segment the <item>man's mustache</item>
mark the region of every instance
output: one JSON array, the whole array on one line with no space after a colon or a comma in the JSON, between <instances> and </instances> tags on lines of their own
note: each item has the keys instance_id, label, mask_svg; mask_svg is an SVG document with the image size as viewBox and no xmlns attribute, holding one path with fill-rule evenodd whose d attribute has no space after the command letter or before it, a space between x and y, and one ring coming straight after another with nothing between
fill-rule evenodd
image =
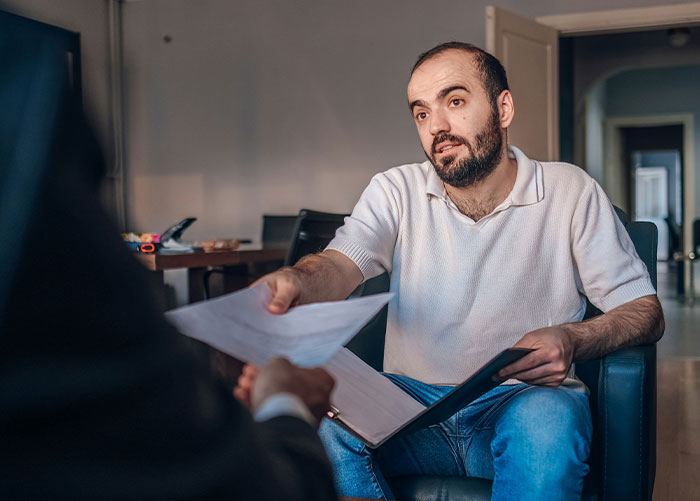
<instances>
[{"instance_id":1,"label":"man's mustache","mask_svg":"<svg viewBox=\"0 0 700 501\"><path fill-rule=\"evenodd\" d=\"M431 148L431 154L434 155L437 153L437 145L444 142L448 142L458 144L463 144L468 146L468 143L466 139L462 137L449 134L445 132L442 132L435 136Z\"/></svg>"}]
</instances>

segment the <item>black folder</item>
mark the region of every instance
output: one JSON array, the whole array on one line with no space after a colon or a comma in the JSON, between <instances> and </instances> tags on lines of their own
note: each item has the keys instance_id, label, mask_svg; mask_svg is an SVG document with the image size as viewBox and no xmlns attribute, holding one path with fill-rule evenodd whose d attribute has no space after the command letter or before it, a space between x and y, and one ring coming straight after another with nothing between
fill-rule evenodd
<instances>
[{"instance_id":1,"label":"black folder","mask_svg":"<svg viewBox=\"0 0 700 501\"><path fill-rule=\"evenodd\" d=\"M446 420L482 395L500 384L497 374L499 370L523 357L533 350L522 348L510 348L504 350L490 360L475 373L440 399L400 426L387 436L378 442L373 442L348 426L343 421L343 413L336 413L330 416L336 423L366 444L370 448L375 449L395 438L403 436L415 431Z\"/></svg>"}]
</instances>

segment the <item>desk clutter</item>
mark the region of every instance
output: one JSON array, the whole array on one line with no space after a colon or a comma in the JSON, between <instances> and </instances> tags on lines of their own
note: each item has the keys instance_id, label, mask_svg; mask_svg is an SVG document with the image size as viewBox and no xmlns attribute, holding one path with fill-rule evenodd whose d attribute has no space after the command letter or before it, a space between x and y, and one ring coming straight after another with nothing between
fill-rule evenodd
<instances>
[{"instance_id":1,"label":"desk clutter","mask_svg":"<svg viewBox=\"0 0 700 501\"><path fill-rule=\"evenodd\" d=\"M129 248L135 252L148 253L158 252L163 253L221 252L231 251L239 248L242 243L250 243L250 240L245 240L221 238L215 238L207 241L192 243L181 240L182 233L198 219L191 217L182 220L166 229L162 234L156 233L122 233L122 238Z\"/></svg>"},{"instance_id":2,"label":"desk clutter","mask_svg":"<svg viewBox=\"0 0 700 501\"><path fill-rule=\"evenodd\" d=\"M160 246L160 240L161 236L160 234L148 233L137 234L132 232L121 234L123 240L130 250L137 252L147 252L145 253L155 252Z\"/></svg>"}]
</instances>

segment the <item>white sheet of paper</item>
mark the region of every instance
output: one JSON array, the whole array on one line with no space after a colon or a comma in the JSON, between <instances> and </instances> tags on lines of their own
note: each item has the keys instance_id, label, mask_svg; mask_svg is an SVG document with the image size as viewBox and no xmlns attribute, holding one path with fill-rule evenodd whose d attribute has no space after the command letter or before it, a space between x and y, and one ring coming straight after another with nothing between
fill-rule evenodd
<instances>
[{"instance_id":1,"label":"white sheet of paper","mask_svg":"<svg viewBox=\"0 0 700 501\"><path fill-rule=\"evenodd\" d=\"M393 297L391 292L340 301L319 303L294 307L282 315L275 315L268 312L266 307L271 299L271 291L265 283L253 288L245 289L210 300L182 307L166 313L166 317L181 333L204 342L240 360L256 365L261 365L274 356L285 356L298 366L309 367L322 365L361 329Z\"/></svg>"},{"instance_id":2,"label":"white sheet of paper","mask_svg":"<svg viewBox=\"0 0 700 501\"><path fill-rule=\"evenodd\" d=\"M339 412L340 418L349 428L376 445L425 409L423 405L375 370L346 348L342 348L323 366L335 379L336 384L331 395L331 403Z\"/></svg>"}]
</instances>

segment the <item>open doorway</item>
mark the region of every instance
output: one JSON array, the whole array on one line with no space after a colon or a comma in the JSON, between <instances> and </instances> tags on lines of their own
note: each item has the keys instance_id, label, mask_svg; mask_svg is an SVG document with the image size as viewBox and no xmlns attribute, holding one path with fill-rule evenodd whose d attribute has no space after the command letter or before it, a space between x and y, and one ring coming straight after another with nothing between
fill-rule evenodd
<instances>
[{"instance_id":1,"label":"open doorway","mask_svg":"<svg viewBox=\"0 0 700 501\"><path fill-rule=\"evenodd\" d=\"M682 200L682 178L683 124L662 126L620 127L620 133L622 160L625 176L628 180L626 196L631 216L637 221L650 221L657 226L659 238L657 256L659 260L668 260L676 252L680 251L681 231L684 216Z\"/></svg>"},{"instance_id":2,"label":"open doorway","mask_svg":"<svg viewBox=\"0 0 700 501\"><path fill-rule=\"evenodd\" d=\"M695 179L696 166L700 164L696 147L695 117L700 111L700 99L694 87L700 76L700 28L689 28L681 32L685 34L684 45L673 45L676 31L662 30L569 38L561 44L570 50L561 53L569 58L569 67L562 63L560 69L569 72L569 116L565 120L562 99L562 146L569 137L569 148L561 147L562 153L570 152L573 162L583 167L599 181L614 204L620 206L634 219L651 220L659 229L658 259L669 261L669 272L676 277L678 297L688 297L691 271L671 262L674 252L687 253L692 241L692 224L697 212L695 198L698 188ZM561 78L561 85L567 84L566 78ZM652 198L637 200L645 195ZM646 170L655 167L661 170Z\"/></svg>"},{"instance_id":3,"label":"open doorway","mask_svg":"<svg viewBox=\"0 0 700 501\"><path fill-rule=\"evenodd\" d=\"M700 110L689 110L686 102L674 107L641 109L640 105L659 103L654 97L638 97L632 101L634 110L604 110L605 104L616 104L618 100L607 95L603 81L621 72L666 67L696 65L700 70L700 37L694 35L700 25L700 2L541 16L532 20L493 6L486 6L486 48L503 62L519 101L537 104L519 109L520 120L513 120L508 135L535 159L570 161L585 168L603 187L612 201L629 213L630 209L628 199L629 182L615 165L622 162L610 152L615 149L606 131L611 115L637 115L647 121L646 125L668 125L656 123L658 116L676 115L684 125L683 178L683 254L688 256L692 249L692 221L700 211L695 202L695 165L700 166L700 158L695 156L694 117ZM596 47L589 46L588 66L581 65L578 56L583 54L582 45L592 41ZM664 82L684 83L691 88L699 79L671 78ZM589 100L580 98L590 90L595 90L594 106L581 105ZM683 282L684 292L689 293L690 275L686 269ZM644 84L646 75L638 78L637 83ZM595 125L595 134L587 129L588 125Z\"/></svg>"}]
</instances>

